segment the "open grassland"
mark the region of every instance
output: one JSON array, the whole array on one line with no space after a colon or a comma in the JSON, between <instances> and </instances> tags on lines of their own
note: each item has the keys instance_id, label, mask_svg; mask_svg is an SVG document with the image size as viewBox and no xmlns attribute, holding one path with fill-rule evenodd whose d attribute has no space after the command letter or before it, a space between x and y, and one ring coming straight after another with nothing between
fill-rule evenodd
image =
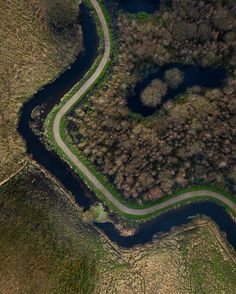
<instances>
[{"instance_id":1,"label":"open grassland","mask_svg":"<svg viewBox=\"0 0 236 294\"><path fill-rule=\"evenodd\" d=\"M17 133L16 129L19 112L21 105L25 101L43 85L53 79L66 67L72 62L75 56L80 50L82 42L80 28L77 23L78 9L78 0L69 1L17 0L0 1L0 94L0 173L0 182L4 180L8 175L13 173L21 166L24 159L24 143Z\"/></svg>"},{"instance_id":2,"label":"open grassland","mask_svg":"<svg viewBox=\"0 0 236 294\"><path fill-rule=\"evenodd\" d=\"M113 243L101 234L97 233L90 225L86 225L81 219L82 211L66 197L65 192L49 179L35 167L28 165L21 173L0 188L0 205L1 209L0 220L0 293L8 294L29 293L113 293L136 294L169 293L236 293L236 279L235 254L219 231L215 224L207 219L197 219L190 224L174 230L149 244L129 249L123 249Z\"/></svg>"},{"instance_id":3,"label":"open grassland","mask_svg":"<svg viewBox=\"0 0 236 294\"><path fill-rule=\"evenodd\" d=\"M101 254L99 241L91 228L82 223L77 209L73 207L59 188L57 187L52 188L50 181L45 178L43 174L31 166L26 168L20 175L10 181L1 188L0 193L0 205L1 209L0 222L0 248L1 253L0 260L0 293L92 293L97 275L97 261L101 258L95 255Z\"/></svg>"},{"instance_id":4,"label":"open grassland","mask_svg":"<svg viewBox=\"0 0 236 294\"><path fill-rule=\"evenodd\" d=\"M197 233L192 230L183 233L180 238L180 248L183 255L187 273L191 282L193 293L235 293L236 289L236 258L235 253L228 248L224 243L224 239L220 234L216 227L213 223L204 224L200 224L200 226Z\"/></svg>"}]
</instances>

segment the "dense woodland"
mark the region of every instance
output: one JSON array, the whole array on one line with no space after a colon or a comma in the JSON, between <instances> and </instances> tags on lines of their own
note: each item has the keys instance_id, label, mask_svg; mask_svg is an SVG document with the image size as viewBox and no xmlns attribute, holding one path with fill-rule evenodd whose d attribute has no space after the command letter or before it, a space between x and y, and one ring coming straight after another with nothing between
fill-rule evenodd
<instances>
[{"instance_id":1,"label":"dense woodland","mask_svg":"<svg viewBox=\"0 0 236 294\"><path fill-rule=\"evenodd\" d=\"M235 95L236 91L236 59L235 55L236 43L236 5L234 0L174 0L172 1L163 1L160 10L151 15L144 14L130 15L120 11L115 13L115 25L119 38L117 46L118 50L117 58L109 76L106 81L88 100L82 107L78 107L69 117L68 131L74 143L89 159L126 198L133 198L146 200L158 198L182 188L200 184L213 184L233 193L236 189L235 145L233 141L235 134L236 119L235 115L236 103ZM205 67L224 67L228 75L221 89L205 89L194 86L181 96L164 104L161 110L152 117L144 120L135 118L128 107L126 99L128 89L132 89L142 76L154 67L175 62L186 64L195 64ZM181 81L181 72L174 81L170 73L165 78L173 88ZM144 96L153 89L148 89L141 94Z\"/></svg>"}]
</instances>

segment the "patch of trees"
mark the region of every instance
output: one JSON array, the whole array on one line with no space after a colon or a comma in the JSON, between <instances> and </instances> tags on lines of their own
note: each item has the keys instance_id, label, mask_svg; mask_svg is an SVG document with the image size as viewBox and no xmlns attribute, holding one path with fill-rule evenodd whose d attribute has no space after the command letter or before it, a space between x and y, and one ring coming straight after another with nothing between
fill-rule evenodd
<instances>
[{"instance_id":1,"label":"patch of trees","mask_svg":"<svg viewBox=\"0 0 236 294\"><path fill-rule=\"evenodd\" d=\"M162 98L166 95L168 87L167 86L164 82L159 79L154 79L143 91L141 94L141 99L142 103L146 106L152 107L156 107L156 106L161 104L161 102Z\"/></svg>"},{"instance_id":2,"label":"patch of trees","mask_svg":"<svg viewBox=\"0 0 236 294\"><path fill-rule=\"evenodd\" d=\"M184 76L183 72L176 68L174 68L166 71L164 75L164 78L166 82L170 88L175 89L179 87L183 81L184 80Z\"/></svg>"},{"instance_id":3,"label":"patch of trees","mask_svg":"<svg viewBox=\"0 0 236 294\"><path fill-rule=\"evenodd\" d=\"M164 74L164 80L156 79L152 80L148 86L142 91L140 98L143 104L143 105L154 108L161 104L162 100L163 97L167 94L168 90L168 88L175 89L179 87L182 83L184 79L183 71L182 73L178 68L174 68L167 70Z\"/></svg>"},{"instance_id":4,"label":"patch of trees","mask_svg":"<svg viewBox=\"0 0 236 294\"><path fill-rule=\"evenodd\" d=\"M133 19L131 20L124 15L120 15L118 22L119 27L124 34L122 41L127 45L127 53L131 59L135 58L141 68L144 61L150 64L150 60L154 60L158 64L166 63L166 60L174 55L180 63L196 63L203 66L213 66L223 64L226 59L233 58L233 49L235 46L235 39L234 32L236 28L236 19L235 4L229 4L224 1L201 1L173 0L172 10L164 9L154 15L152 20L143 23Z\"/></svg>"},{"instance_id":5,"label":"patch of trees","mask_svg":"<svg viewBox=\"0 0 236 294\"><path fill-rule=\"evenodd\" d=\"M125 197L145 200L162 197L184 187L197 184L210 183L228 189L232 192L236 190L235 165L235 149L234 140L236 129L235 113L236 109L235 97L236 89L236 59L232 53L235 49L235 24L233 20L229 23L225 20L220 28L218 23L221 18L225 18L225 12L235 15L235 6L229 1L215 1L173 0L173 10L163 10L146 22L130 19L125 13L120 13L117 20L117 25L119 32L119 51L116 63L105 83L90 98L88 102L74 112L69 118L70 124L68 131L73 135L73 139L77 146L116 187ZM171 63L178 62L213 66L219 64L223 65L228 71L228 76L223 89L202 89L198 87L192 88L177 101L173 104L170 100L161 112L150 121L133 120L130 116L125 97L129 88L134 86L140 77L140 73L148 70L154 66ZM175 88L179 86L183 79L183 74L175 69L164 73L163 81L155 80L142 92L142 99L147 105L159 103L161 98L165 93L167 87ZM177 37L176 30L182 30Z\"/></svg>"}]
</instances>

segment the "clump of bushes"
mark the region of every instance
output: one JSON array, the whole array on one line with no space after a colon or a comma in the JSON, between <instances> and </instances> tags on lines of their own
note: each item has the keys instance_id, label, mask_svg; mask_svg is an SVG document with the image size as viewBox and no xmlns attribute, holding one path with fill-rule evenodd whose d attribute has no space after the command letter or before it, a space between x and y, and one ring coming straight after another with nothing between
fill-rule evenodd
<instances>
[{"instance_id":1,"label":"clump of bushes","mask_svg":"<svg viewBox=\"0 0 236 294\"><path fill-rule=\"evenodd\" d=\"M141 100L144 105L150 107L155 107L160 104L163 97L164 96L166 95L168 87L167 86L164 82L159 79L154 79L144 90L141 94Z\"/></svg>"},{"instance_id":2,"label":"clump of bushes","mask_svg":"<svg viewBox=\"0 0 236 294\"><path fill-rule=\"evenodd\" d=\"M184 79L184 75L182 71L181 72L178 68L174 68L166 71L164 75L164 78L166 82L170 88L175 89L179 87L183 81Z\"/></svg>"}]
</instances>

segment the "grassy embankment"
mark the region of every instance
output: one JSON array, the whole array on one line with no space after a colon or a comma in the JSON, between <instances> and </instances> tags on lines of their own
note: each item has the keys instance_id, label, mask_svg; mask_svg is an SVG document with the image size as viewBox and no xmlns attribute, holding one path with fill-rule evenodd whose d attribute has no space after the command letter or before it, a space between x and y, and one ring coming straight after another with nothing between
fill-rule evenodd
<instances>
[{"instance_id":1,"label":"grassy embankment","mask_svg":"<svg viewBox=\"0 0 236 294\"><path fill-rule=\"evenodd\" d=\"M84 175L64 153L57 145L54 139L53 130L53 121L58 111L66 101L76 93L81 86L95 71L102 57L103 49L103 36L99 21L89 1L87 0L86 3L91 9L93 17L95 18L100 38L99 54L91 68L80 82L74 86L70 92L64 96L60 104L55 107L48 117L46 123L46 135L50 142L52 147L71 167L76 173L78 173L83 180L94 192L99 199L105 202L110 209L123 217L133 219L149 219L175 207L196 201L209 200L217 203L226 207L231 213L235 215L235 212L233 211L222 202L207 195L203 196L189 198L188 200L180 201L177 205L173 205L150 214L142 216L137 216L126 214L120 211L108 200L104 196L101 192L96 189L93 185ZM169 195L157 200L146 203L142 205L132 202L126 199L117 191L115 187L108 182L104 177L95 167L74 145L65 130L67 125L66 118L66 113L61 121L60 132L61 137L70 149L100 182L106 187L108 191L122 203L131 208L142 209L156 205L185 192L199 190L203 189L212 191L216 191L235 202L235 198L224 191L212 186L199 186L181 190L176 193ZM77 104L84 102L86 99L104 79L112 63L112 60L115 56L115 47L111 32L111 23L110 18L101 0L100 3L103 11L110 29L110 36L112 47L111 59L107 64L100 76L87 92L80 98Z\"/></svg>"}]
</instances>

